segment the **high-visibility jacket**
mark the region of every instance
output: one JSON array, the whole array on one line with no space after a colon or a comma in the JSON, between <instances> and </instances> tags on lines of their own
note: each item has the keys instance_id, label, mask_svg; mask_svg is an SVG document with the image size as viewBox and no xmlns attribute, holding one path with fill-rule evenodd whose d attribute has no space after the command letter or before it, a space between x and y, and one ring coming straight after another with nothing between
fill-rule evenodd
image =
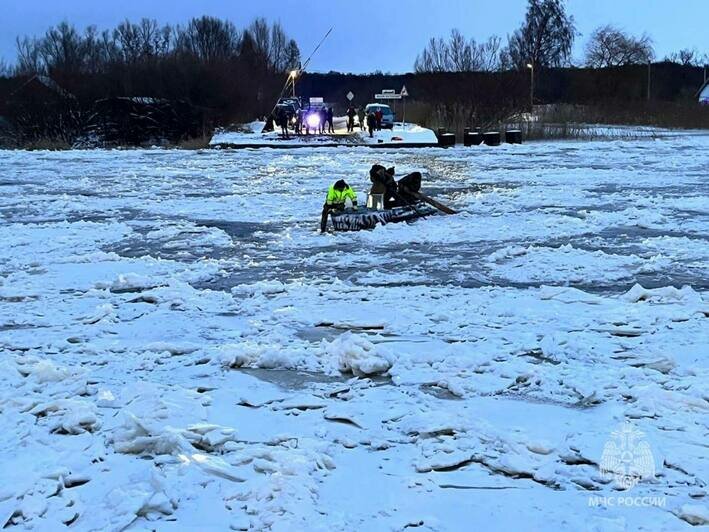
<instances>
[{"instance_id":1,"label":"high-visibility jacket","mask_svg":"<svg viewBox=\"0 0 709 532\"><path fill-rule=\"evenodd\" d=\"M343 190L336 190L332 184L329 188L327 195L326 204L330 206L340 206L344 205L347 198L351 199L353 205L357 205L357 196L355 192L352 188L348 186Z\"/></svg>"}]
</instances>

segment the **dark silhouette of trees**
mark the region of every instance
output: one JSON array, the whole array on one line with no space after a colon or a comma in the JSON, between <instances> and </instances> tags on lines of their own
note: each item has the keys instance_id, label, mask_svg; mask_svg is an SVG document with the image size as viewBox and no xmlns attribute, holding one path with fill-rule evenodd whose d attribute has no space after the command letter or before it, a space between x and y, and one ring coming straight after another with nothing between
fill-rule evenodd
<instances>
[{"instance_id":1,"label":"dark silhouette of trees","mask_svg":"<svg viewBox=\"0 0 709 532\"><path fill-rule=\"evenodd\" d=\"M499 37L493 36L486 41L479 43L474 39L467 40L457 29L453 29L447 41L441 38L432 38L422 52L418 55L414 64L414 70L419 73L493 71L498 69L500 64L499 57L501 41Z\"/></svg>"},{"instance_id":2,"label":"dark silhouette of trees","mask_svg":"<svg viewBox=\"0 0 709 532\"><path fill-rule=\"evenodd\" d=\"M119 24L113 32L113 44L122 56L123 63L135 63L166 56L171 52L175 30L169 26L160 27L156 20L143 18L139 23L132 23L127 20Z\"/></svg>"},{"instance_id":3,"label":"dark silhouette of trees","mask_svg":"<svg viewBox=\"0 0 709 532\"><path fill-rule=\"evenodd\" d=\"M57 138L56 128L48 126L68 123L68 117L74 117L71 131L61 132L62 140L70 140L84 120L108 110L119 116L122 108L135 111L149 105L151 116L170 117L170 130L175 131L180 117L189 117L190 123L184 131L195 131L194 118L200 113L210 125L224 125L270 112L285 80L284 72L299 67L300 53L296 42L289 38L280 24L270 24L264 19L258 19L242 32L228 21L206 16L190 20L183 26L160 25L156 20L124 21L111 30L99 32L93 26L81 32L65 21L38 37L27 36L17 39L17 58L13 73L16 78L15 87L20 87L30 79L49 80L61 88L61 94L70 96L38 106L41 97L29 98L27 88L13 95L11 107L6 95L0 94L0 107L9 107L14 120L26 134L22 138L49 136Z\"/></svg>"},{"instance_id":4,"label":"dark silhouette of trees","mask_svg":"<svg viewBox=\"0 0 709 532\"><path fill-rule=\"evenodd\" d=\"M598 28L592 33L585 50L585 65L592 68L599 68L648 63L655 57L650 37L644 34L637 38L630 35L611 25L606 25Z\"/></svg>"},{"instance_id":5,"label":"dark silhouette of trees","mask_svg":"<svg viewBox=\"0 0 709 532\"><path fill-rule=\"evenodd\" d=\"M535 68L540 67L557 67L567 65L570 59L572 48L576 33L573 17L567 15L564 0L528 0L528 5L525 20L520 28L513 33L508 39L508 43L503 55L503 67L514 68L524 68L526 64L533 64Z\"/></svg>"},{"instance_id":6,"label":"dark silhouette of trees","mask_svg":"<svg viewBox=\"0 0 709 532\"><path fill-rule=\"evenodd\" d=\"M683 49L673 53L665 58L665 60L687 66L703 66L709 64L709 54L701 54L695 49Z\"/></svg>"},{"instance_id":7,"label":"dark silhouette of trees","mask_svg":"<svg viewBox=\"0 0 709 532\"><path fill-rule=\"evenodd\" d=\"M198 19L192 19L185 28L177 30L176 49L178 53L191 55L197 59L206 63L227 60L237 54L241 36L236 27L230 22L211 17L205 16Z\"/></svg>"}]
</instances>

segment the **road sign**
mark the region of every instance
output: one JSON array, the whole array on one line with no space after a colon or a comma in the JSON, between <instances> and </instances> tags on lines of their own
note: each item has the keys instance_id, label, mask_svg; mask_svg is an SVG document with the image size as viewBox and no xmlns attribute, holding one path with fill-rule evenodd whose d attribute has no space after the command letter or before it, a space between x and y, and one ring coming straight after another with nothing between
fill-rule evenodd
<instances>
[{"instance_id":1,"label":"road sign","mask_svg":"<svg viewBox=\"0 0 709 532\"><path fill-rule=\"evenodd\" d=\"M354 94L352 91L349 91L346 96L349 101L351 101L353 100L355 95Z\"/></svg>"},{"instance_id":2,"label":"road sign","mask_svg":"<svg viewBox=\"0 0 709 532\"><path fill-rule=\"evenodd\" d=\"M392 93L388 93L382 92L384 93L376 94L374 95L375 99L380 100L397 99L401 99L401 94Z\"/></svg>"},{"instance_id":3,"label":"road sign","mask_svg":"<svg viewBox=\"0 0 709 532\"><path fill-rule=\"evenodd\" d=\"M402 88L400 93L402 97L405 97L409 95L407 90L405 86L405 84Z\"/></svg>"},{"instance_id":4,"label":"road sign","mask_svg":"<svg viewBox=\"0 0 709 532\"><path fill-rule=\"evenodd\" d=\"M382 90L382 94L395 94L396 92L395 90L391 89L387 90Z\"/></svg>"}]
</instances>

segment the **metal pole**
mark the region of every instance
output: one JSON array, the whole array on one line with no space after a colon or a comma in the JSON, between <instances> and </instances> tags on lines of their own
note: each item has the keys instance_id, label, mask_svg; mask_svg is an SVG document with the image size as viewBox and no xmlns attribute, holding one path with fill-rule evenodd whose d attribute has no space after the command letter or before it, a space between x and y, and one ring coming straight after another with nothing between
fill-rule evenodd
<instances>
[{"instance_id":1,"label":"metal pole","mask_svg":"<svg viewBox=\"0 0 709 532\"><path fill-rule=\"evenodd\" d=\"M533 112L534 92L534 65L535 64L531 63L530 74L530 112L534 113Z\"/></svg>"}]
</instances>

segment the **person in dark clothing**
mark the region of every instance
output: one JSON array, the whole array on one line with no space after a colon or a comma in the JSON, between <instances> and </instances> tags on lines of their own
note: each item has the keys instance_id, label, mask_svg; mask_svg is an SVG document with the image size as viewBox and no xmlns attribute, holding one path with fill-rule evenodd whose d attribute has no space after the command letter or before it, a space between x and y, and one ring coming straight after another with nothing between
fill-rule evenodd
<instances>
[{"instance_id":1,"label":"person in dark clothing","mask_svg":"<svg viewBox=\"0 0 709 532\"><path fill-rule=\"evenodd\" d=\"M365 130L366 124L365 125L366 117L365 110L361 107L360 106L357 110L357 114L359 123L360 130L363 131Z\"/></svg>"},{"instance_id":2,"label":"person in dark clothing","mask_svg":"<svg viewBox=\"0 0 709 532\"><path fill-rule=\"evenodd\" d=\"M334 111L332 107L327 108L327 115L328 133L332 133L333 134L335 133L334 126Z\"/></svg>"},{"instance_id":3,"label":"person in dark clothing","mask_svg":"<svg viewBox=\"0 0 709 532\"><path fill-rule=\"evenodd\" d=\"M383 165L375 164L370 170L370 180L372 183L370 194L383 194L384 203L384 207L388 209L394 207L413 204L420 200L417 196L421 188L422 176L418 171L410 173L398 180L398 182L394 179L395 171L394 167L386 169Z\"/></svg>"},{"instance_id":4,"label":"person in dark clothing","mask_svg":"<svg viewBox=\"0 0 709 532\"><path fill-rule=\"evenodd\" d=\"M325 132L327 121L327 109L325 108L321 108L319 112L320 119L319 130L320 134L324 134Z\"/></svg>"},{"instance_id":5,"label":"person in dark clothing","mask_svg":"<svg viewBox=\"0 0 709 532\"><path fill-rule=\"evenodd\" d=\"M289 139L288 128L288 115L285 110L281 109L278 114L278 125L280 125L282 134L285 139Z\"/></svg>"},{"instance_id":6,"label":"person in dark clothing","mask_svg":"<svg viewBox=\"0 0 709 532\"><path fill-rule=\"evenodd\" d=\"M274 113L270 113L266 119L266 123L262 131L263 132L271 132L275 130L276 117Z\"/></svg>"},{"instance_id":7,"label":"person in dark clothing","mask_svg":"<svg viewBox=\"0 0 709 532\"><path fill-rule=\"evenodd\" d=\"M376 125L376 129L377 131L381 131L381 125L383 116L383 112L382 111L378 109L375 113Z\"/></svg>"},{"instance_id":8,"label":"person in dark clothing","mask_svg":"<svg viewBox=\"0 0 709 532\"><path fill-rule=\"evenodd\" d=\"M371 194L383 194L384 202L384 207L387 209L400 205L406 204L399 195L396 181L394 180L395 168L393 167L386 169L383 165L376 164L371 167L369 174L372 183Z\"/></svg>"},{"instance_id":9,"label":"person in dark clothing","mask_svg":"<svg viewBox=\"0 0 709 532\"><path fill-rule=\"evenodd\" d=\"M301 135L302 133L302 128L303 114L301 109L300 109L296 111L295 116L294 131L296 135Z\"/></svg>"},{"instance_id":10,"label":"person in dark clothing","mask_svg":"<svg viewBox=\"0 0 709 532\"><path fill-rule=\"evenodd\" d=\"M347 132L353 132L354 130L354 119L356 115L356 111L352 105L350 105L348 109L346 114L347 116Z\"/></svg>"},{"instance_id":11,"label":"person in dark clothing","mask_svg":"<svg viewBox=\"0 0 709 532\"><path fill-rule=\"evenodd\" d=\"M376 120L375 116L373 112L370 112L367 116L367 125L369 133L369 138L373 137L373 133L374 129L376 126Z\"/></svg>"},{"instance_id":12,"label":"person in dark clothing","mask_svg":"<svg viewBox=\"0 0 709 532\"><path fill-rule=\"evenodd\" d=\"M422 176L420 172L415 171L399 179L397 186L398 195L400 200L406 204L412 204L419 200L418 194L421 188Z\"/></svg>"}]
</instances>

